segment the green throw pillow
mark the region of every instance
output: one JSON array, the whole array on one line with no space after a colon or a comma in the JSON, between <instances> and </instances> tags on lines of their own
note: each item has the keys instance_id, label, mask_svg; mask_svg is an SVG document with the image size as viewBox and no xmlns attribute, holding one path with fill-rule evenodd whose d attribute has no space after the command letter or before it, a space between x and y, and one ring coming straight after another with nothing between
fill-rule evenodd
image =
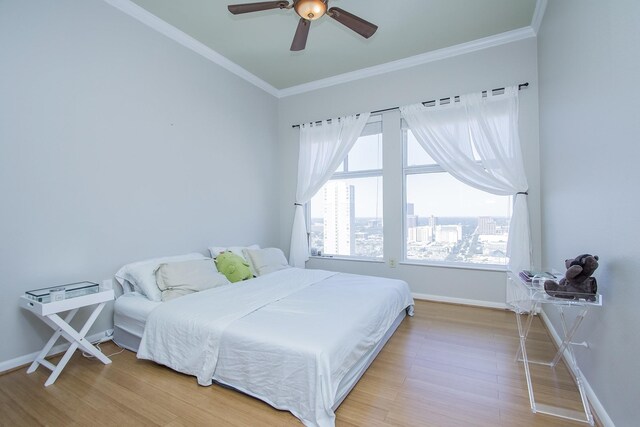
<instances>
[{"instance_id":1,"label":"green throw pillow","mask_svg":"<svg viewBox=\"0 0 640 427\"><path fill-rule=\"evenodd\" d=\"M227 277L230 282L237 282L243 280L249 279L253 277L248 263L240 256L232 252L223 252L216 257L215 260L218 271Z\"/></svg>"}]
</instances>

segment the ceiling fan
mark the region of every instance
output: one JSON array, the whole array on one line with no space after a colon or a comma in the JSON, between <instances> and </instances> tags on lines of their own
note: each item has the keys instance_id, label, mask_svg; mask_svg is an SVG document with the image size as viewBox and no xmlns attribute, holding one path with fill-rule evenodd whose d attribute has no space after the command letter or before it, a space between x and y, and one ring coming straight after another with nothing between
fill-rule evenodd
<instances>
[{"instance_id":1,"label":"ceiling fan","mask_svg":"<svg viewBox=\"0 0 640 427\"><path fill-rule=\"evenodd\" d=\"M325 14L329 16L367 39L375 33L378 27L373 24L338 7L334 7L327 9L328 0L293 0L292 4L284 0L272 1L229 5L228 10L233 14L241 14L272 9L289 9L293 8L297 14L301 17L296 30L290 50L293 51L299 51L305 48L311 22L321 17Z\"/></svg>"}]
</instances>

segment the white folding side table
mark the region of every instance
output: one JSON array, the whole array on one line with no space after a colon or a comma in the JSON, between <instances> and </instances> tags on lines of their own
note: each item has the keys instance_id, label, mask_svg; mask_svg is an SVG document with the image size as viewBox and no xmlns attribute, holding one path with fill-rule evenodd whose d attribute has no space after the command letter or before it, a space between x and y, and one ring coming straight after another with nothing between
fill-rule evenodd
<instances>
[{"instance_id":1,"label":"white folding side table","mask_svg":"<svg viewBox=\"0 0 640 427\"><path fill-rule=\"evenodd\" d=\"M586 346L586 343L576 343L571 341L591 307L602 307L602 298L600 294L595 295L595 302L584 299L577 300L553 297L547 294L545 290L534 286L530 283L524 281L512 273L508 273L508 304L516 315L520 344L516 357L516 361L522 361L524 366L531 408L533 413L539 412L558 417L587 423L593 427L594 420L584 387L584 380L581 372L577 364L573 349L575 345ZM582 401L584 414L574 410L536 403L531 378L529 364L536 364L555 368L566 350L569 355L567 362L575 375L576 382ZM551 304L559 310L563 331L563 339L553 359L549 362L530 360L527 355L526 346L526 340L532 324L533 316L540 311L542 304ZM568 307L574 307L578 308L578 314L569 328L563 310ZM521 316L526 314L527 318L524 325Z\"/></svg>"},{"instance_id":2,"label":"white folding side table","mask_svg":"<svg viewBox=\"0 0 640 427\"><path fill-rule=\"evenodd\" d=\"M20 306L32 312L40 318L55 331L49 340L28 369L27 373L32 373L41 365L53 371L44 385L48 386L54 383L75 351L79 347L105 364L110 364L111 360L85 338L87 333L108 301L114 300L114 289L101 289L97 292L58 301L46 302L39 302L22 295L20 299ZM56 366L45 359L57 341L61 337L72 343ZM91 314L81 329L77 331L69 324L80 308L95 305ZM58 314L66 311L69 311L63 319Z\"/></svg>"}]
</instances>

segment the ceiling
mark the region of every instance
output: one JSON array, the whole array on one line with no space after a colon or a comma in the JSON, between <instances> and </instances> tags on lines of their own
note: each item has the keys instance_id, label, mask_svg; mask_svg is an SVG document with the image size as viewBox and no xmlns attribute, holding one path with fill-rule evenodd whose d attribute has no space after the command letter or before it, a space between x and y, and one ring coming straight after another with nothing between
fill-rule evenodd
<instances>
[{"instance_id":1,"label":"ceiling","mask_svg":"<svg viewBox=\"0 0 640 427\"><path fill-rule=\"evenodd\" d=\"M329 7L339 7L377 25L380 29L369 39L365 39L326 15L312 23L305 51L295 52L289 50L299 19L293 10L273 10L237 15L228 12L226 5L257 1L249 0L116 0L120 3L134 3L194 39L264 82L277 92L313 82L414 57L476 41L531 27L537 0L329 0Z\"/></svg>"}]
</instances>

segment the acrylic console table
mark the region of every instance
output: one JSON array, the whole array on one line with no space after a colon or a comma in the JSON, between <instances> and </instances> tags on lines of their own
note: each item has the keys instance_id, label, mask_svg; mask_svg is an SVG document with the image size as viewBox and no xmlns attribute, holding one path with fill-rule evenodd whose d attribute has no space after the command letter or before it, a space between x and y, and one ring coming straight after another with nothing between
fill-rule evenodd
<instances>
[{"instance_id":1,"label":"acrylic console table","mask_svg":"<svg viewBox=\"0 0 640 427\"><path fill-rule=\"evenodd\" d=\"M583 343L575 343L571 340L592 307L602 307L602 298L600 294L595 295L595 302L584 299L578 300L552 297L544 290L520 279L517 274L508 273L507 290L508 307L515 312L518 329L520 344L515 360L523 362L532 412L537 412L594 425L594 420L584 387L584 380L581 372L577 364L573 349L574 345L587 345ZM553 369L561 359L566 350L569 356L565 359L575 376L576 383L581 397L584 413L554 406L536 403L531 378L529 364L535 364L547 366ZM527 354L526 343L534 315L539 312L543 304L553 305L558 309L563 329L562 341L553 359L548 362L530 360ZM564 310L573 306L578 312L572 323L568 325ZM526 320L521 319L526 314Z\"/></svg>"},{"instance_id":2,"label":"acrylic console table","mask_svg":"<svg viewBox=\"0 0 640 427\"><path fill-rule=\"evenodd\" d=\"M105 364L110 364L111 360L85 338L87 333L104 307L106 303L114 299L114 291L110 289L96 289L95 293L79 292L75 296L58 301L51 301L47 299L41 301L35 300L27 296L20 296L20 306L35 314L54 330L54 333L28 369L26 373L32 373L41 365L52 371L44 386L53 384L77 348L81 348ZM61 360L55 366L45 358L61 336L71 343ZM95 306L89 317L82 328L78 332L68 325L81 307ZM68 311L63 320L58 314Z\"/></svg>"}]
</instances>

